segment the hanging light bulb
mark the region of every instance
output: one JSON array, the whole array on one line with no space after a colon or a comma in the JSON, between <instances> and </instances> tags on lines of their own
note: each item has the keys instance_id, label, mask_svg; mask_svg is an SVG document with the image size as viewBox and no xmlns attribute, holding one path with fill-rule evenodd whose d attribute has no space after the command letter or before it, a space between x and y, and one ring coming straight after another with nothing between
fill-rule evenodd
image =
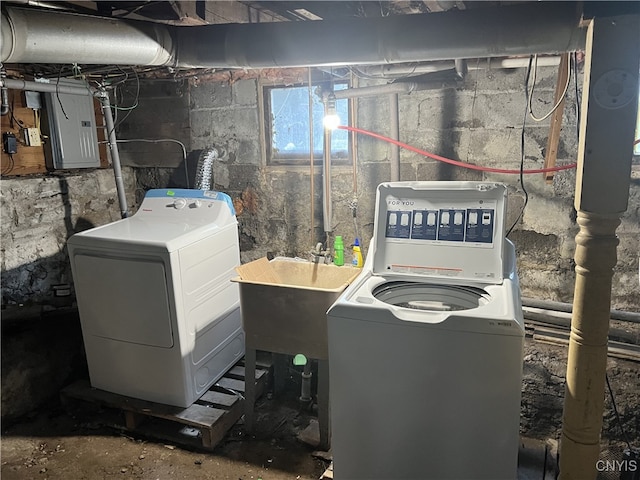
<instances>
[{"instance_id":1,"label":"hanging light bulb","mask_svg":"<svg viewBox=\"0 0 640 480\"><path fill-rule=\"evenodd\" d=\"M337 113L336 108L336 97L332 91L328 96L326 101L325 108L325 115L323 120L323 124L326 129L331 130L335 130L340 124L340 119Z\"/></svg>"}]
</instances>

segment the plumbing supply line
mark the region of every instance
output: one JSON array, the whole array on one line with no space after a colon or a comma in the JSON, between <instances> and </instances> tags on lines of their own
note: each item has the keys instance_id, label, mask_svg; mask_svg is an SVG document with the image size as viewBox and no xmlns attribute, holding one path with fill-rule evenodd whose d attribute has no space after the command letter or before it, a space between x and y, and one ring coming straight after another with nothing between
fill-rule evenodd
<instances>
[{"instance_id":1,"label":"plumbing supply line","mask_svg":"<svg viewBox=\"0 0 640 480\"><path fill-rule=\"evenodd\" d=\"M371 77L387 77L414 75L428 73L434 73L454 69L455 67L455 61L450 60L448 61L440 61L422 62L411 64L396 64L358 67L359 71ZM529 56L518 58L468 58L465 60L467 64L466 69L469 71L480 70L525 68L528 66ZM550 56L542 56L538 58L538 67L545 67L558 66L560 61L560 56L556 55Z\"/></svg>"},{"instance_id":2,"label":"plumbing supply line","mask_svg":"<svg viewBox=\"0 0 640 480\"><path fill-rule=\"evenodd\" d=\"M395 144L401 147L418 154L429 157L433 159L460 167L479 171L506 174L520 174L521 170L503 169L487 167L483 167L446 158L411 146L388 137L362 129L354 127L341 125L336 128L346 130L365 135ZM533 174L574 169L578 165L573 163L565 165L542 169L535 169L525 170L521 173L528 174Z\"/></svg>"},{"instance_id":3,"label":"plumbing supply line","mask_svg":"<svg viewBox=\"0 0 640 480\"><path fill-rule=\"evenodd\" d=\"M114 122L111 109L108 93L104 92L100 97L107 133L115 179L116 189L122 218L128 218L128 213L127 203L122 174Z\"/></svg>"},{"instance_id":4,"label":"plumbing supply line","mask_svg":"<svg viewBox=\"0 0 640 480\"><path fill-rule=\"evenodd\" d=\"M386 94L409 93L427 88L416 82L398 82L381 85L375 85L363 87L346 89L342 90L337 90L333 92L336 99L345 99L357 97L376 96ZM323 102L325 96L328 96L330 92L323 92Z\"/></svg>"},{"instance_id":5,"label":"plumbing supply line","mask_svg":"<svg viewBox=\"0 0 640 480\"><path fill-rule=\"evenodd\" d=\"M309 166L310 186L309 184L310 192L310 230L311 242L312 244L316 241L315 234L315 184L314 161L315 161L314 150L313 113L313 109L309 107ZM311 68L308 68L308 102L310 106L313 105L313 98L312 77Z\"/></svg>"},{"instance_id":6,"label":"plumbing supply line","mask_svg":"<svg viewBox=\"0 0 640 480\"><path fill-rule=\"evenodd\" d=\"M542 309L567 313L572 313L573 305L568 303L553 301L536 299L523 297L522 302L523 306ZM625 321L633 323L640 323L640 313L616 310L612 309L610 312L610 319L615 320Z\"/></svg>"},{"instance_id":7,"label":"plumbing supply line","mask_svg":"<svg viewBox=\"0 0 640 480\"><path fill-rule=\"evenodd\" d=\"M390 129L392 138L396 141L391 147L390 172L390 181L400 181L400 155L399 138L400 132L399 109L399 101L397 93L392 93L388 95L390 107Z\"/></svg>"},{"instance_id":8,"label":"plumbing supply line","mask_svg":"<svg viewBox=\"0 0 640 480\"><path fill-rule=\"evenodd\" d=\"M332 232L332 203L331 160L331 147L332 131L326 128L324 130L323 170L323 220L324 232L328 233ZM324 115L328 116L328 106L327 102L324 102ZM328 242L328 236L325 240Z\"/></svg>"}]
</instances>

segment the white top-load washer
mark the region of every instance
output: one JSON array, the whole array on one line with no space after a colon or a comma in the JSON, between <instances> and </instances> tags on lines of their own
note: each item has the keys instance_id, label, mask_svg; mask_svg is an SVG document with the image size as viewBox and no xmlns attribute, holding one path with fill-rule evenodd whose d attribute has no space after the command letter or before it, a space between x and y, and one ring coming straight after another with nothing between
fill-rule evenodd
<instances>
[{"instance_id":1,"label":"white top-load washer","mask_svg":"<svg viewBox=\"0 0 640 480\"><path fill-rule=\"evenodd\" d=\"M515 479L517 475L521 381L524 328L513 244L504 238L506 188L502 184L482 182L397 182L380 184L377 191L374 233L363 271L328 311L328 323L332 444L336 480L373 479Z\"/></svg>"},{"instance_id":2,"label":"white top-load washer","mask_svg":"<svg viewBox=\"0 0 640 480\"><path fill-rule=\"evenodd\" d=\"M211 387L244 353L244 335L241 324L238 285L230 281L240 263L237 223L231 198L222 192L180 189L159 189L148 191L138 211L131 217L73 235L68 242L68 246L91 383L93 387L136 398L183 407L189 406Z\"/></svg>"}]
</instances>

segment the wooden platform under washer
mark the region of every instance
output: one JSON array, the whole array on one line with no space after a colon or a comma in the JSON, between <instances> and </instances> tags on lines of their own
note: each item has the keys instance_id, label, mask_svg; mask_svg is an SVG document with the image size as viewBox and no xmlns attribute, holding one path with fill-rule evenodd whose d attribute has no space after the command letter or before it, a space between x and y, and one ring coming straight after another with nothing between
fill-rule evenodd
<instances>
[{"instance_id":1,"label":"wooden platform under washer","mask_svg":"<svg viewBox=\"0 0 640 480\"><path fill-rule=\"evenodd\" d=\"M89 416L96 423L123 430L146 437L172 442L178 445L212 451L244 413L245 372L242 360L232 368L194 404L186 408L171 406L116 394L91 387L87 380L78 381L64 388L61 392L62 401L75 415L82 410L83 416ZM255 376L257 392L261 396L267 383L270 365L262 361L256 368Z\"/></svg>"}]
</instances>

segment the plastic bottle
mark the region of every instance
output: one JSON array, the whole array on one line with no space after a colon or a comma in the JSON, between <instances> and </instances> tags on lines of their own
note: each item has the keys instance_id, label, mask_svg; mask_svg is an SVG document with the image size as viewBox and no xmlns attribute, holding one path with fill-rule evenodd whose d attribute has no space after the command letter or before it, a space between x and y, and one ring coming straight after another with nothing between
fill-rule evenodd
<instances>
[{"instance_id":1,"label":"plastic bottle","mask_svg":"<svg viewBox=\"0 0 640 480\"><path fill-rule=\"evenodd\" d=\"M359 239L355 237L355 241L353 245L353 253L352 266L360 268L364 267L363 266L363 258L360 246Z\"/></svg>"},{"instance_id":2,"label":"plastic bottle","mask_svg":"<svg viewBox=\"0 0 640 480\"><path fill-rule=\"evenodd\" d=\"M344 265L344 246L342 236L336 235L334 242L334 263L336 266L340 266Z\"/></svg>"}]
</instances>

